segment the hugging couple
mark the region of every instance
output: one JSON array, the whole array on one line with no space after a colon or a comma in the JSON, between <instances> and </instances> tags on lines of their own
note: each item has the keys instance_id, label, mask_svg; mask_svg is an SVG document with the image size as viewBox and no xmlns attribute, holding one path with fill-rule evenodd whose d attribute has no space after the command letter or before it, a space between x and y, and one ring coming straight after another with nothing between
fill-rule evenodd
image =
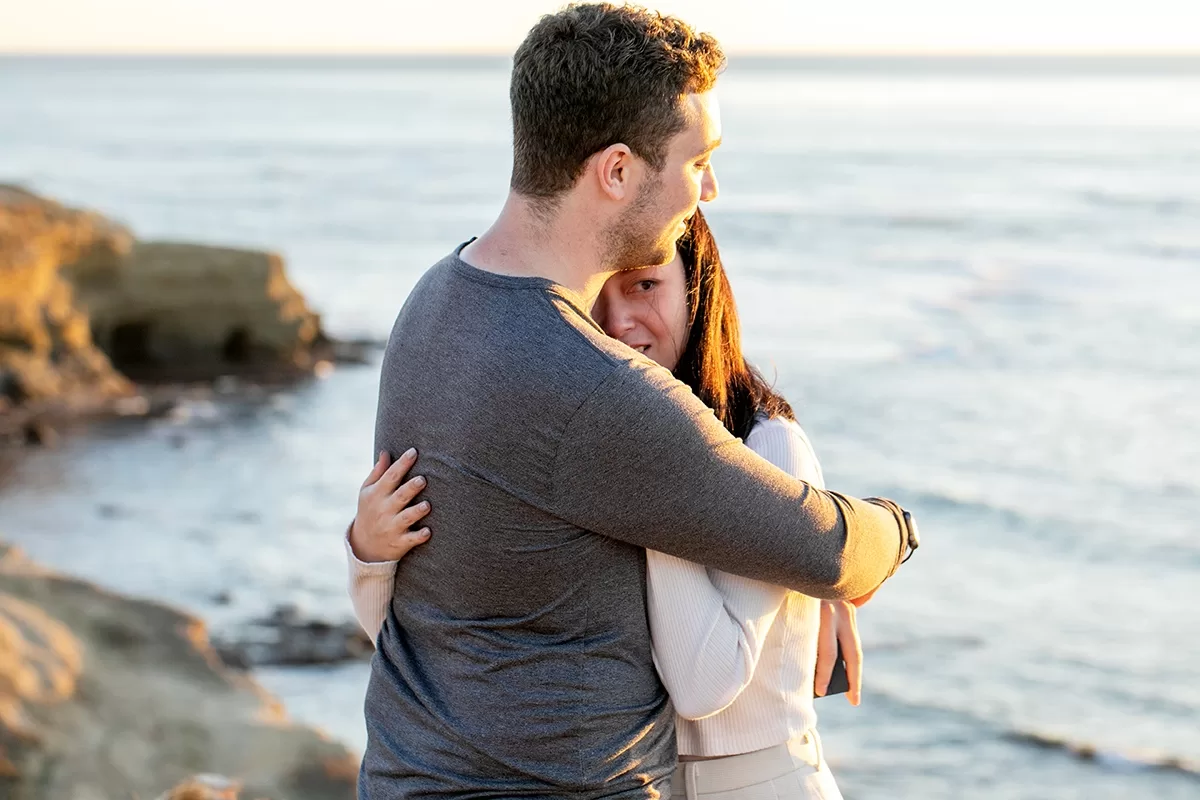
<instances>
[{"instance_id":1,"label":"hugging couple","mask_svg":"<svg viewBox=\"0 0 1200 800\"><path fill-rule=\"evenodd\" d=\"M860 658L853 608L869 599L918 544L912 517L889 499L862 500L823 490L819 464L789 405L743 357L735 305L715 241L697 206L718 193L710 158L722 138L714 87L725 60L716 41L673 18L631 7L584 3L542 18L515 53L512 72L513 164L509 196L495 224L427 270L397 317L383 360L375 441L376 463L360 492L357 517L346 534L351 593L359 619L377 643L365 705L368 742L359 777L360 800L408 798L840 798L815 731L814 692L823 694L841 641L856 704Z\"/></svg>"}]
</instances>

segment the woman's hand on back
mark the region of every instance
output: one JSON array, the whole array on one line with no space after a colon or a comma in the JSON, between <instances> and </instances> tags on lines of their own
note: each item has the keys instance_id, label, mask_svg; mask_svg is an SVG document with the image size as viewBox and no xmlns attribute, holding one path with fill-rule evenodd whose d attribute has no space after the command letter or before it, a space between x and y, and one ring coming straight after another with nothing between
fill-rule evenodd
<instances>
[{"instance_id":1,"label":"woman's hand on back","mask_svg":"<svg viewBox=\"0 0 1200 800\"><path fill-rule=\"evenodd\" d=\"M428 540L430 536L429 528L411 529L431 511L429 502L412 503L426 485L425 477L417 476L405 481L405 477L417 460L416 450L410 449L392 464L387 452L383 451L360 489L356 516L349 533L350 546L356 558L364 562L398 561L414 547Z\"/></svg>"},{"instance_id":2,"label":"woman's hand on back","mask_svg":"<svg viewBox=\"0 0 1200 800\"><path fill-rule=\"evenodd\" d=\"M863 655L856 623L856 604L842 601L822 601L815 679L816 695L823 696L828 689L837 657L839 642L846 665L846 672L849 688L846 699L856 707L861 701L861 682Z\"/></svg>"}]
</instances>

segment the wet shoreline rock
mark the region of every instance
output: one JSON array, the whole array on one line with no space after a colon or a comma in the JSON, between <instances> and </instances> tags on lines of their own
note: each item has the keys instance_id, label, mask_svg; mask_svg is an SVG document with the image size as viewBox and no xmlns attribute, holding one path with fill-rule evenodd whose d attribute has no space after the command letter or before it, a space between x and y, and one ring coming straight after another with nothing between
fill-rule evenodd
<instances>
[{"instance_id":1,"label":"wet shoreline rock","mask_svg":"<svg viewBox=\"0 0 1200 800\"><path fill-rule=\"evenodd\" d=\"M214 647L225 663L232 668L244 670L259 666L306 666L368 659L374 652L374 646L360 626L355 622L332 623L324 620L304 618L298 608L292 605L278 606L268 617L251 621L231 636L224 637L214 642Z\"/></svg>"}]
</instances>

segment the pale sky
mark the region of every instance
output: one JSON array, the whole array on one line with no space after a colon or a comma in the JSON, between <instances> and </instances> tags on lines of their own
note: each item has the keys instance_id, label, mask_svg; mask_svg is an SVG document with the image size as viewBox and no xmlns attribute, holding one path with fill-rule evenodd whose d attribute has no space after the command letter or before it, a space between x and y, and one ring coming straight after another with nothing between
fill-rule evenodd
<instances>
[{"instance_id":1,"label":"pale sky","mask_svg":"<svg viewBox=\"0 0 1200 800\"><path fill-rule=\"evenodd\" d=\"M161 0L0 0L0 52L406 52L485 51L510 54L539 16L560 7L554 0ZM674 14L717 36L728 52L777 51L820 52L1004 52L1200 53L1200 0L755 0L650 0L644 4Z\"/></svg>"}]
</instances>

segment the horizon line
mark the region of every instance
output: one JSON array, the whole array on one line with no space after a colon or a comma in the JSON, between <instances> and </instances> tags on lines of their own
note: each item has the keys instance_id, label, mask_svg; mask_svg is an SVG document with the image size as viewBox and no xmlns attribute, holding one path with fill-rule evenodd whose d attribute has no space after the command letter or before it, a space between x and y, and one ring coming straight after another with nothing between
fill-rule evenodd
<instances>
[{"instance_id":1,"label":"horizon line","mask_svg":"<svg viewBox=\"0 0 1200 800\"><path fill-rule=\"evenodd\" d=\"M513 50L497 48L443 48L438 49L372 50L257 49L206 49L164 50L142 49L34 50L0 50L0 57L126 57L187 58L191 57L314 58L392 58L396 57L467 58L511 58ZM930 50L900 49L884 50L811 48L782 50L764 49L728 51L727 58L1015 58L1079 59L1083 58L1170 59L1200 59L1200 49L1164 51L1140 50L1022 49L966 50Z\"/></svg>"}]
</instances>

